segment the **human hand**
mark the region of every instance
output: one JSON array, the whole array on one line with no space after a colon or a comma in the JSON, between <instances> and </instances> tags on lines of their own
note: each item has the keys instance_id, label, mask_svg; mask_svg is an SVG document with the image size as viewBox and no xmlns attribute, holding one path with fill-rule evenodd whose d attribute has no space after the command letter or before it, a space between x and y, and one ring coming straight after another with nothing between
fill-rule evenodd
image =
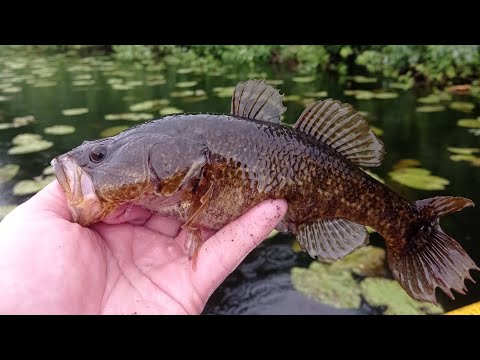
<instances>
[{"instance_id":1,"label":"human hand","mask_svg":"<svg viewBox=\"0 0 480 360\"><path fill-rule=\"evenodd\" d=\"M103 221L88 228L73 223L63 191L55 180L26 202L15 209L0 224L0 313L20 314L200 314L212 293L241 262L271 231L284 216L287 206L285 200L268 200L258 205L216 233L204 231L205 237L212 235L200 248L195 269L182 248L186 233L180 229L181 224L178 220L166 218L134 206L125 206Z\"/></svg>"}]
</instances>

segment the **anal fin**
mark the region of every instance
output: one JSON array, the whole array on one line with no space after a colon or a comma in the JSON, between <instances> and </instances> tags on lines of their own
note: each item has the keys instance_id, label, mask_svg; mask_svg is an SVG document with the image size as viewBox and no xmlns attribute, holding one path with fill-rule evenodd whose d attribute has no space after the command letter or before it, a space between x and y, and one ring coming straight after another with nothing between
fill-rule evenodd
<instances>
[{"instance_id":1,"label":"anal fin","mask_svg":"<svg viewBox=\"0 0 480 360\"><path fill-rule=\"evenodd\" d=\"M332 262L342 258L360 247L365 246L368 242L369 236L366 228L362 225L343 219L321 219L312 223L305 223L298 226L298 230L297 239L302 247L307 251L309 255L322 261L327 262Z\"/></svg>"}]
</instances>

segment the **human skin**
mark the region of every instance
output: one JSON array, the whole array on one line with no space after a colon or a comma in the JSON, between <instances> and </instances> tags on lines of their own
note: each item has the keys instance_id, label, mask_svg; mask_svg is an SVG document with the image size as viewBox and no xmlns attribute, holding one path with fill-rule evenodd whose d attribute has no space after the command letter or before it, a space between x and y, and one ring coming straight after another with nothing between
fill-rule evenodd
<instances>
[{"instance_id":1,"label":"human skin","mask_svg":"<svg viewBox=\"0 0 480 360\"><path fill-rule=\"evenodd\" d=\"M255 247L267 236L283 217L288 209L285 200L266 200L251 209L239 218L216 232L203 230L202 235L206 240L199 250L195 268L184 251L185 232L178 220L163 217L136 206L123 206L104 220L87 228L73 223L65 196L58 182L54 181L30 199L10 213L0 224L0 313L7 314L200 314L212 293Z\"/></svg>"}]
</instances>

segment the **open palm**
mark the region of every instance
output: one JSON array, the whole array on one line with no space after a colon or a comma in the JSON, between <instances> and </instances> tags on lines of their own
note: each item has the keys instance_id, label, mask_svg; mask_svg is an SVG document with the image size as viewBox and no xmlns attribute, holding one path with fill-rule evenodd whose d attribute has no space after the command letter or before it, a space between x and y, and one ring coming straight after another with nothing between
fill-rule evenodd
<instances>
[{"instance_id":1,"label":"open palm","mask_svg":"<svg viewBox=\"0 0 480 360\"><path fill-rule=\"evenodd\" d=\"M0 223L0 313L100 314L199 314L211 294L238 265L250 251L258 245L278 223L285 213L287 206L284 200L266 201L256 206L242 216L214 234L209 230L204 231L205 238L209 237L200 249L195 268L183 250L185 234L179 221L155 215L141 208L131 206L123 207L103 221L88 228L72 223L65 197L58 183L54 182L17 208Z\"/></svg>"}]
</instances>

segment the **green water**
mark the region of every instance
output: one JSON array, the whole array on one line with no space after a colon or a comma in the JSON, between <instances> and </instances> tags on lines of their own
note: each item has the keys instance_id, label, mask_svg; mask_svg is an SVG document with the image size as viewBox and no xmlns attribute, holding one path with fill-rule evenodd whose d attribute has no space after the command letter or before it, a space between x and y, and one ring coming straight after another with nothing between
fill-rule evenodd
<instances>
[{"instance_id":1,"label":"green water","mask_svg":"<svg viewBox=\"0 0 480 360\"><path fill-rule=\"evenodd\" d=\"M37 122L23 127L0 130L0 167L11 163L20 164L20 171L12 180L0 185L0 205L20 204L32 195L18 196L13 194L13 187L18 181L38 177L54 156L64 153L85 140L98 138L102 130L119 125L133 126L139 122L104 120L107 114L130 113L130 106L143 101L157 99L169 99L169 104L154 110L141 111L157 118L162 108L173 107L186 112L209 112L228 113L230 106L230 97L222 95L221 87L230 87L247 78L264 78L284 81L278 86L285 95L296 95L301 98L284 102L288 108L284 122L293 123L305 107L302 101L323 98L309 92L327 91L329 97L350 103L358 110L368 112L367 118L371 124L383 130L381 138L385 144L387 155L382 165L372 170L387 181L391 188L412 200L447 194L467 197L480 204L480 167L473 166L468 162L453 162L446 147L480 147L480 137L457 125L457 119L474 118L480 115L478 99L462 95L454 95L452 100L477 102L471 114L449 109L440 112L422 113L415 111L418 97L428 95L429 89L413 89L406 91L388 89L389 80L379 80L374 83L360 84L329 74L318 74L311 82L298 82L298 74L281 69L265 68L252 71L219 69L215 74L205 74L199 69L185 69L182 65L168 64L151 68L143 68L137 64L117 64L107 58L93 57L78 59L57 55L28 55L0 48L0 97L0 124L11 122L15 117L33 115ZM212 297L204 313L359 313L354 311L339 310L311 301L294 290L288 276L292 266L307 266L311 260L304 254L293 252L291 237L278 236L261 244L225 282ZM396 162L405 158L419 159L423 167L450 181L445 190L437 191L414 190L389 180L388 173ZM476 262L480 263L480 230L476 227L480 212L479 208L468 208L457 214L450 215L442 220L444 230L458 240ZM19 155L8 155L12 138L20 133L38 133L55 146L41 152ZM345 89L384 89L398 93L398 98L361 100L343 94ZM467 282L469 292L467 296L458 295L456 302L440 295L441 302L447 310L480 300L480 287ZM61 136L45 134L43 128L57 124L74 125L76 133ZM174 92L204 89L205 95L185 97L173 97ZM74 116L64 116L61 110L87 107L88 113ZM374 245L383 246L381 239L375 233L371 238ZM176 86L188 81L196 81L194 87L183 88ZM376 311L364 306L358 311L369 313ZM475 272L474 279L479 282L480 276Z\"/></svg>"}]
</instances>

